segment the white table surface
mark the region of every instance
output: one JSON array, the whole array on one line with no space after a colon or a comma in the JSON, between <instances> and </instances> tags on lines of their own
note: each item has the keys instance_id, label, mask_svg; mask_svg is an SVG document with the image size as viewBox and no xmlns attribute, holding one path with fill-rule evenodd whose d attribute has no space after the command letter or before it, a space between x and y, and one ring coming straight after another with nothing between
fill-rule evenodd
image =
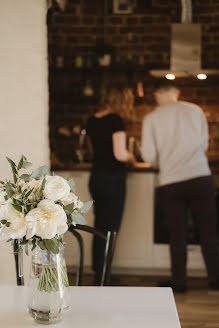
<instances>
[{"instance_id":1,"label":"white table surface","mask_svg":"<svg viewBox=\"0 0 219 328\"><path fill-rule=\"evenodd\" d=\"M54 328L112 328L181 328L172 291L170 288L148 287L70 287L71 293L71 307L69 311L64 314L64 318L61 322L53 324ZM27 287L19 286L0 286L0 328L6 328L13 327L20 328L45 327L45 325L35 323L26 311L26 295Z\"/></svg>"}]
</instances>

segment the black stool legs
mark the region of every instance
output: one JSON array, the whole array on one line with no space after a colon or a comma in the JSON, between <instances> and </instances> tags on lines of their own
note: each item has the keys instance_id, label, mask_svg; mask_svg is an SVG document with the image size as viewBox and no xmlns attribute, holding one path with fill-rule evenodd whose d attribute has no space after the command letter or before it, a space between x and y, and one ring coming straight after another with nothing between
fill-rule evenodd
<instances>
[{"instance_id":1,"label":"black stool legs","mask_svg":"<svg viewBox=\"0 0 219 328\"><path fill-rule=\"evenodd\" d=\"M117 233L118 232L112 231L108 231L107 234L106 245L105 249L104 262L102 277L101 282L101 286L108 286L110 281L110 277L111 269L112 262L115 248Z\"/></svg>"}]
</instances>

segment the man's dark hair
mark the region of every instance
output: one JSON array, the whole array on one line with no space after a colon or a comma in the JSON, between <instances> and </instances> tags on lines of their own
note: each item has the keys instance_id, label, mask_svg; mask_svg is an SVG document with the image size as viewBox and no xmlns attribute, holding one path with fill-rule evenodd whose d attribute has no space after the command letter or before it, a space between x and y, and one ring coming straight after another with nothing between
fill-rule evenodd
<instances>
[{"instance_id":1,"label":"man's dark hair","mask_svg":"<svg viewBox=\"0 0 219 328\"><path fill-rule=\"evenodd\" d=\"M173 81L171 80L169 80L165 78L161 79L157 79L154 84L154 90L157 91L162 89L164 90L168 90L174 88L178 89L177 88L177 87Z\"/></svg>"}]
</instances>

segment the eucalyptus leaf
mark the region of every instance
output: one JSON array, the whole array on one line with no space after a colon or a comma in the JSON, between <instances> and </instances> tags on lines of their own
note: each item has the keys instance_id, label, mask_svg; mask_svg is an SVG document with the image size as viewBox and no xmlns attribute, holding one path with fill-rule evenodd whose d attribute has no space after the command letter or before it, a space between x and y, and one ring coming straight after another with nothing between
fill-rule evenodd
<instances>
[{"instance_id":1,"label":"eucalyptus leaf","mask_svg":"<svg viewBox=\"0 0 219 328\"><path fill-rule=\"evenodd\" d=\"M20 177L20 179L24 180L25 182L29 182L30 180L30 175L28 174L22 174Z\"/></svg>"},{"instance_id":2,"label":"eucalyptus leaf","mask_svg":"<svg viewBox=\"0 0 219 328\"><path fill-rule=\"evenodd\" d=\"M32 166L32 163L27 161L26 160L23 164L23 168L26 169L31 166Z\"/></svg>"},{"instance_id":3,"label":"eucalyptus leaf","mask_svg":"<svg viewBox=\"0 0 219 328\"><path fill-rule=\"evenodd\" d=\"M34 171L33 172L31 175L32 178L36 179L40 179L41 177L46 175L46 173L47 175L49 171L47 166L42 166L40 167Z\"/></svg>"},{"instance_id":4,"label":"eucalyptus leaf","mask_svg":"<svg viewBox=\"0 0 219 328\"><path fill-rule=\"evenodd\" d=\"M84 204L80 210L81 213L84 214L88 212L92 206L93 204L93 200L91 201L89 201L85 203Z\"/></svg>"},{"instance_id":5,"label":"eucalyptus leaf","mask_svg":"<svg viewBox=\"0 0 219 328\"><path fill-rule=\"evenodd\" d=\"M71 215L72 220L75 224L79 224L83 225L87 223L85 219L81 213L77 212L73 212Z\"/></svg>"},{"instance_id":6,"label":"eucalyptus leaf","mask_svg":"<svg viewBox=\"0 0 219 328\"><path fill-rule=\"evenodd\" d=\"M44 239L44 243L47 250L51 251L52 253L57 254L59 253L59 245L58 241L54 238L50 239Z\"/></svg>"},{"instance_id":7,"label":"eucalyptus leaf","mask_svg":"<svg viewBox=\"0 0 219 328\"><path fill-rule=\"evenodd\" d=\"M69 180L67 180L68 183L70 187L71 191L75 192L76 190L76 185L73 179Z\"/></svg>"}]
</instances>

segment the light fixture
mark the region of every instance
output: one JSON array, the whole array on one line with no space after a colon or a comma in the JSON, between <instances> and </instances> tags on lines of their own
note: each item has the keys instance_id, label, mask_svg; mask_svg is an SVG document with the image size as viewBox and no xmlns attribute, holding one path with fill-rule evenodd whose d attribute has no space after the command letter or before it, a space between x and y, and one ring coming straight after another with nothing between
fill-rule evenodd
<instances>
[{"instance_id":1,"label":"light fixture","mask_svg":"<svg viewBox=\"0 0 219 328\"><path fill-rule=\"evenodd\" d=\"M207 79L207 75L203 73L201 73L197 75L197 78L201 80L203 80Z\"/></svg>"},{"instance_id":2,"label":"light fixture","mask_svg":"<svg viewBox=\"0 0 219 328\"><path fill-rule=\"evenodd\" d=\"M166 74L165 78L166 76L166 79L170 80L174 80L175 79L175 75L171 73L167 73L169 74Z\"/></svg>"}]
</instances>

